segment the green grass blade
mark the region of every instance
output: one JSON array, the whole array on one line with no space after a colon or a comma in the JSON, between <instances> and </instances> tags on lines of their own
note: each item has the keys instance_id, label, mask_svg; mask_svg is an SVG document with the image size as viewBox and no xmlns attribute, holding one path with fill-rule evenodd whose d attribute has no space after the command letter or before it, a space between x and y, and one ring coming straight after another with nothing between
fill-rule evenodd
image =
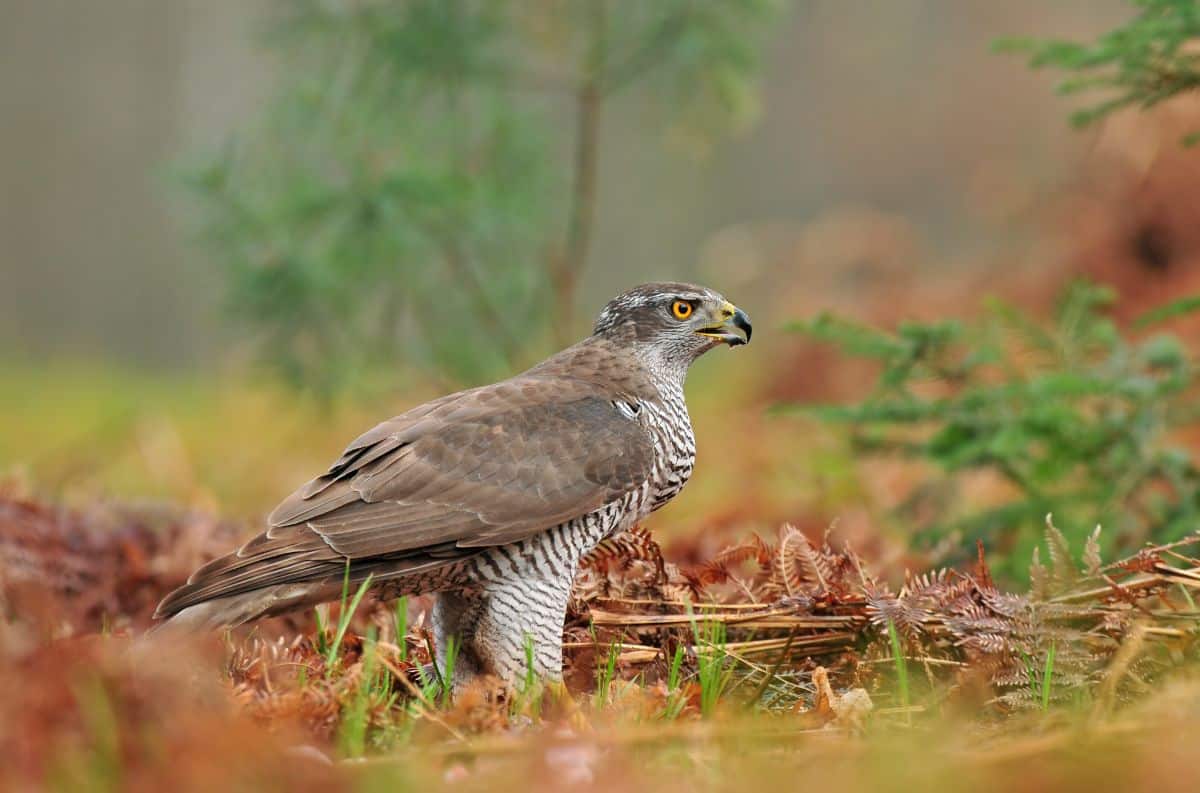
<instances>
[{"instance_id":1,"label":"green grass blade","mask_svg":"<svg viewBox=\"0 0 1200 793\"><path fill-rule=\"evenodd\" d=\"M598 709L608 702L612 682L615 678L620 646L617 642L611 642L603 665L599 668L597 676L597 688L595 698L595 704Z\"/></svg>"},{"instance_id":2,"label":"green grass blade","mask_svg":"<svg viewBox=\"0 0 1200 793\"><path fill-rule=\"evenodd\" d=\"M676 691L680 685L680 674L685 651L683 644L677 644L668 671L668 691Z\"/></svg>"},{"instance_id":3,"label":"green grass blade","mask_svg":"<svg viewBox=\"0 0 1200 793\"><path fill-rule=\"evenodd\" d=\"M366 741L369 725L369 712L372 696L377 656L377 642L373 628L368 633L363 650L363 667L351 702L344 711L339 733L339 742L343 755L347 757L362 757L366 752Z\"/></svg>"},{"instance_id":4,"label":"green grass blade","mask_svg":"<svg viewBox=\"0 0 1200 793\"><path fill-rule=\"evenodd\" d=\"M354 614L374 579L371 573L358 588L348 608L346 608L344 598L342 611L339 617L338 627L333 641L329 647L326 657L326 674L330 673L337 659L337 655L350 623ZM348 573L343 586L348 586Z\"/></svg>"},{"instance_id":5,"label":"green grass blade","mask_svg":"<svg viewBox=\"0 0 1200 793\"><path fill-rule=\"evenodd\" d=\"M407 661L408 656L406 638L408 631L408 596L403 596L398 599L395 605L394 621L395 635L395 640L399 653L400 661Z\"/></svg>"},{"instance_id":6,"label":"green grass blade","mask_svg":"<svg viewBox=\"0 0 1200 793\"><path fill-rule=\"evenodd\" d=\"M449 706L452 697L454 674L459 646L457 637L449 636L446 641L445 660L445 668L440 675L440 703L443 708ZM434 666L436 671L437 665L435 661Z\"/></svg>"},{"instance_id":7,"label":"green grass blade","mask_svg":"<svg viewBox=\"0 0 1200 793\"><path fill-rule=\"evenodd\" d=\"M1043 712L1048 711L1051 692L1056 652L1056 645L1052 643L1047 654L1041 685L1041 707Z\"/></svg>"},{"instance_id":8,"label":"green grass blade","mask_svg":"<svg viewBox=\"0 0 1200 793\"><path fill-rule=\"evenodd\" d=\"M886 623L897 676L897 686L901 704L906 709L910 707L910 694L907 661L903 651L898 631L891 620Z\"/></svg>"},{"instance_id":9,"label":"green grass blade","mask_svg":"<svg viewBox=\"0 0 1200 793\"><path fill-rule=\"evenodd\" d=\"M726 668L727 654L725 648L726 642L725 627L723 623L713 622L703 634L697 626L696 630L698 638L697 676L701 690L701 714L706 717L712 714L732 676L732 672Z\"/></svg>"}]
</instances>

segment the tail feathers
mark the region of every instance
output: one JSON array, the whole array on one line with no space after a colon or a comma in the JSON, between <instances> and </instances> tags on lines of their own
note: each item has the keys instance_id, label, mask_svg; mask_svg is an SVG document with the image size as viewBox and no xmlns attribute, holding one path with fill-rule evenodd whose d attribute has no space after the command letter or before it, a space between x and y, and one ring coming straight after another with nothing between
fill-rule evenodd
<instances>
[{"instance_id":1,"label":"tail feathers","mask_svg":"<svg viewBox=\"0 0 1200 793\"><path fill-rule=\"evenodd\" d=\"M215 630L234 627L262 617L276 616L288 612L336 599L340 591L339 586L326 581L282 584L210 600L190 606L174 614L155 630L168 630L179 629L192 631Z\"/></svg>"}]
</instances>

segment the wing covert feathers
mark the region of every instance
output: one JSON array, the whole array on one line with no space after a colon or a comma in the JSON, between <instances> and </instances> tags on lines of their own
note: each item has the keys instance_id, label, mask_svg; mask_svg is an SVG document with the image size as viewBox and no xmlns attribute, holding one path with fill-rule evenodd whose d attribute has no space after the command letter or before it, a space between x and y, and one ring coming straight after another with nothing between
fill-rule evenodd
<instances>
[{"instance_id":1,"label":"wing covert feathers","mask_svg":"<svg viewBox=\"0 0 1200 793\"><path fill-rule=\"evenodd\" d=\"M206 609L206 621L225 612L243 622L255 603L306 605L295 584L308 584L314 595L327 590L330 580L340 584L348 563L354 581L373 571L377 579L406 575L454 562L485 547L515 542L597 509L643 484L653 465L653 445L642 426L616 410L612 403L619 378L601 383L553 372L549 362L511 380L438 399L380 424L352 442L327 472L299 488L269 515L269 528L233 553L205 565L158 607L159 616L170 616L201 603L222 599L238 607ZM288 596L235 597L270 588ZM592 368L604 373L611 363Z\"/></svg>"}]
</instances>

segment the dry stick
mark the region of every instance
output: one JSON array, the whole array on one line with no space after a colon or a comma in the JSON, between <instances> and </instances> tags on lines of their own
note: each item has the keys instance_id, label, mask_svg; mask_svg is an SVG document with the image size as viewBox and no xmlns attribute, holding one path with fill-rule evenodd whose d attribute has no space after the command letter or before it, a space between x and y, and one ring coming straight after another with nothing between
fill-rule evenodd
<instances>
[{"instance_id":1,"label":"dry stick","mask_svg":"<svg viewBox=\"0 0 1200 793\"><path fill-rule=\"evenodd\" d=\"M795 639L793 643L797 649L802 648L808 649L813 654L823 648L828 652L835 652L854 642L858 635L850 632L842 632ZM782 648L787 642L785 638L726 643L726 647L733 651L748 654L768 652Z\"/></svg>"},{"instance_id":2,"label":"dry stick","mask_svg":"<svg viewBox=\"0 0 1200 793\"><path fill-rule=\"evenodd\" d=\"M397 667L389 660L382 656L378 656L378 660L392 673L393 677L401 683L418 702L417 708L422 716L445 729L450 735L459 741L465 741L466 737L460 732L446 722L435 713L434 706L427 699L419 688L412 683L405 672Z\"/></svg>"},{"instance_id":3,"label":"dry stick","mask_svg":"<svg viewBox=\"0 0 1200 793\"><path fill-rule=\"evenodd\" d=\"M1159 627L1144 627L1145 634L1167 636L1178 638L1183 638L1194 634L1190 631L1184 631L1180 629Z\"/></svg>"},{"instance_id":4,"label":"dry stick","mask_svg":"<svg viewBox=\"0 0 1200 793\"><path fill-rule=\"evenodd\" d=\"M839 627L844 628L862 624L867 620L863 615L797 615L794 608L775 608L752 614L722 613L704 613L690 617L685 614L655 614L619 613L592 609L591 619L598 625L651 627L689 624L694 618L701 618L706 622L716 622L747 627L778 628L808 628L817 629Z\"/></svg>"},{"instance_id":5,"label":"dry stick","mask_svg":"<svg viewBox=\"0 0 1200 793\"><path fill-rule=\"evenodd\" d=\"M1194 544L1200 544L1200 533L1193 533L1192 535L1164 545L1158 546L1148 545L1142 550L1149 549L1159 553L1181 547ZM1101 572L1109 571L1121 568L1121 565L1130 560L1128 558L1113 562L1100 568Z\"/></svg>"},{"instance_id":6,"label":"dry stick","mask_svg":"<svg viewBox=\"0 0 1200 793\"><path fill-rule=\"evenodd\" d=\"M783 648L807 649L809 655L838 652L854 642L857 634L850 632L831 632L807 637L799 637L792 635L786 637L762 639L737 642L730 642L725 645L727 654L740 658L744 655L752 655L771 652ZM661 655L661 651L657 648L645 645L617 643L622 652L619 660L627 660L634 663L653 661ZM591 642L564 642L563 649L577 649L594 646ZM702 649L701 645L688 645L687 649L694 653Z\"/></svg>"},{"instance_id":7,"label":"dry stick","mask_svg":"<svg viewBox=\"0 0 1200 793\"><path fill-rule=\"evenodd\" d=\"M1161 552L1174 557L1189 564L1194 568L1200 565L1200 559L1182 554L1179 553L1169 548L1162 548Z\"/></svg>"},{"instance_id":8,"label":"dry stick","mask_svg":"<svg viewBox=\"0 0 1200 793\"><path fill-rule=\"evenodd\" d=\"M753 672L763 674L768 674L769 670L762 664L753 661L743 655L729 651L727 646L725 650L725 655L743 666L750 668ZM790 681L780 678L780 682L797 690L802 693L804 692L803 687ZM726 694L731 693L750 677L746 676L737 680L728 690Z\"/></svg>"},{"instance_id":9,"label":"dry stick","mask_svg":"<svg viewBox=\"0 0 1200 793\"><path fill-rule=\"evenodd\" d=\"M1200 588L1200 577L1180 576L1184 580L1176 580L1173 573L1171 576L1143 574L1119 583L1123 590L1139 590L1177 583L1194 588ZM1060 604L1089 601L1114 592L1112 586L1104 586L1092 589L1070 593L1052 598L1045 602Z\"/></svg>"},{"instance_id":10,"label":"dry stick","mask_svg":"<svg viewBox=\"0 0 1200 793\"><path fill-rule=\"evenodd\" d=\"M919 662L929 665L938 665L964 668L970 666L966 662L935 658L931 657L918 657L904 655L903 657L906 661ZM858 663L866 665L885 664L894 664L896 659L892 656L881 658L860 660Z\"/></svg>"},{"instance_id":11,"label":"dry stick","mask_svg":"<svg viewBox=\"0 0 1200 793\"><path fill-rule=\"evenodd\" d=\"M678 601L608 597L597 597L593 602L635 607L644 606L660 609L664 607L673 607L683 611L690 607L697 612L705 610L716 610L735 611L739 610L768 611L783 613L796 613L797 607L792 605L773 606L769 604L757 603L725 603ZM866 605L866 599L862 596L849 596L839 599L839 606L854 608Z\"/></svg>"},{"instance_id":12,"label":"dry stick","mask_svg":"<svg viewBox=\"0 0 1200 793\"><path fill-rule=\"evenodd\" d=\"M854 642L855 629L867 622L862 615L795 616L795 607L766 607L756 606L752 613L729 611L718 613L707 612L699 615L675 614L624 614L592 609L591 618L595 625L650 628L687 624L695 619L753 629L788 629L790 634L786 638L763 639L729 643L726 648L731 655L753 654L771 652L783 647L802 646L812 654L835 652ZM659 655L652 647L623 645L622 660L649 662ZM801 629L809 629L819 631L811 636L797 639L796 632Z\"/></svg>"},{"instance_id":13,"label":"dry stick","mask_svg":"<svg viewBox=\"0 0 1200 793\"><path fill-rule=\"evenodd\" d=\"M1146 627L1141 621L1133 625L1127 637L1113 657L1106 675L1100 686L1093 715L1097 720L1111 712L1119 682L1126 674L1145 643L1147 633Z\"/></svg>"},{"instance_id":14,"label":"dry stick","mask_svg":"<svg viewBox=\"0 0 1200 793\"><path fill-rule=\"evenodd\" d=\"M760 700L765 693L771 681L777 675L788 656L791 649L796 632L794 627L788 635L788 640L783 649L778 660L768 673L749 701L751 706Z\"/></svg>"},{"instance_id":15,"label":"dry stick","mask_svg":"<svg viewBox=\"0 0 1200 793\"><path fill-rule=\"evenodd\" d=\"M850 633L839 633L795 639L791 640L794 647L807 649L809 655L816 655L839 652L854 641L856 634ZM787 646L788 640L782 637L777 639L767 639L727 643L726 648L727 654L739 658L743 655L752 655L771 652ZM662 655L658 648L641 645L631 645L617 644L622 651L619 660L635 663L650 663ZM592 646L590 642L566 642L563 649L576 649ZM695 652L702 649L702 645L688 645L688 650Z\"/></svg>"},{"instance_id":16,"label":"dry stick","mask_svg":"<svg viewBox=\"0 0 1200 793\"><path fill-rule=\"evenodd\" d=\"M1176 576L1185 578L1191 581L1200 582L1200 573L1193 569L1183 569L1170 566L1163 563L1159 563L1154 566L1155 571L1171 576Z\"/></svg>"},{"instance_id":17,"label":"dry stick","mask_svg":"<svg viewBox=\"0 0 1200 793\"><path fill-rule=\"evenodd\" d=\"M788 629L787 637L730 643L726 648L727 653L753 668L762 668L742 656L767 653L786 646L783 660L797 643L795 635L798 628L814 632L798 641L811 654L837 651L856 638L858 628L868 621L862 613L815 615L798 614L795 606L766 606L757 603L743 604L688 603L616 598L604 598L593 601L620 609L630 609L632 613L593 608L593 621L599 625L651 628L685 624L697 619L751 629ZM1158 562L1152 574L1142 574L1126 569L1128 578L1117 582L1106 576L1096 576L1092 580L1108 580L1105 586L1063 594L1046 602L1064 606L1089 600L1140 595L1143 591L1176 584L1184 587L1200 589L1200 568L1177 568ZM1175 628L1151 627L1142 623L1119 650L1102 691L1105 701L1111 701L1121 680L1130 676L1129 666L1141 645L1151 638L1186 638L1190 631ZM660 655L656 648L639 645L623 645L622 660L633 662L652 660ZM964 667L964 662L922 656L908 659L924 664L928 675L934 666ZM935 616L925 621L923 628L931 637L948 634L948 628L943 617ZM847 610L865 607L865 598L844 598L838 605ZM1100 616L1107 609L1103 604L1079 606L1088 615ZM694 608L698 614L661 614L663 607ZM1200 542L1198 537L1168 546L1175 547ZM768 686L778 670L778 665L763 682ZM636 613L638 607L653 609L658 613ZM1070 619L1072 615L1052 615L1048 619ZM1104 569L1112 570L1120 565L1111 565ZM1173 613L1168 616L1174 619L1181 615Z\"/></svg>"}]
</instances>

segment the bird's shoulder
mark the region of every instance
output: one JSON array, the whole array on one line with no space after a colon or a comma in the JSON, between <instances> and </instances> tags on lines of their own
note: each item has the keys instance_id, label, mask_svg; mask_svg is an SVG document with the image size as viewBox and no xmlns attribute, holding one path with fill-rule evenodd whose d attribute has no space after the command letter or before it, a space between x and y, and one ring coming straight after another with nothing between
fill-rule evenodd
<instances>
[{"instance_id":1,"label":"bird's shoulder","mask_svg":"<svg viewBox=\"0 0 1200 793\"><path fill-rule=\"evenodd\" d=\"M660 398L660 393L650 373L633 348L599 336L593 336L552 356L518 377L546 377L579 383L586 389L599 396L616 399L653 400Z\"/></svg>"}]
</instances>

